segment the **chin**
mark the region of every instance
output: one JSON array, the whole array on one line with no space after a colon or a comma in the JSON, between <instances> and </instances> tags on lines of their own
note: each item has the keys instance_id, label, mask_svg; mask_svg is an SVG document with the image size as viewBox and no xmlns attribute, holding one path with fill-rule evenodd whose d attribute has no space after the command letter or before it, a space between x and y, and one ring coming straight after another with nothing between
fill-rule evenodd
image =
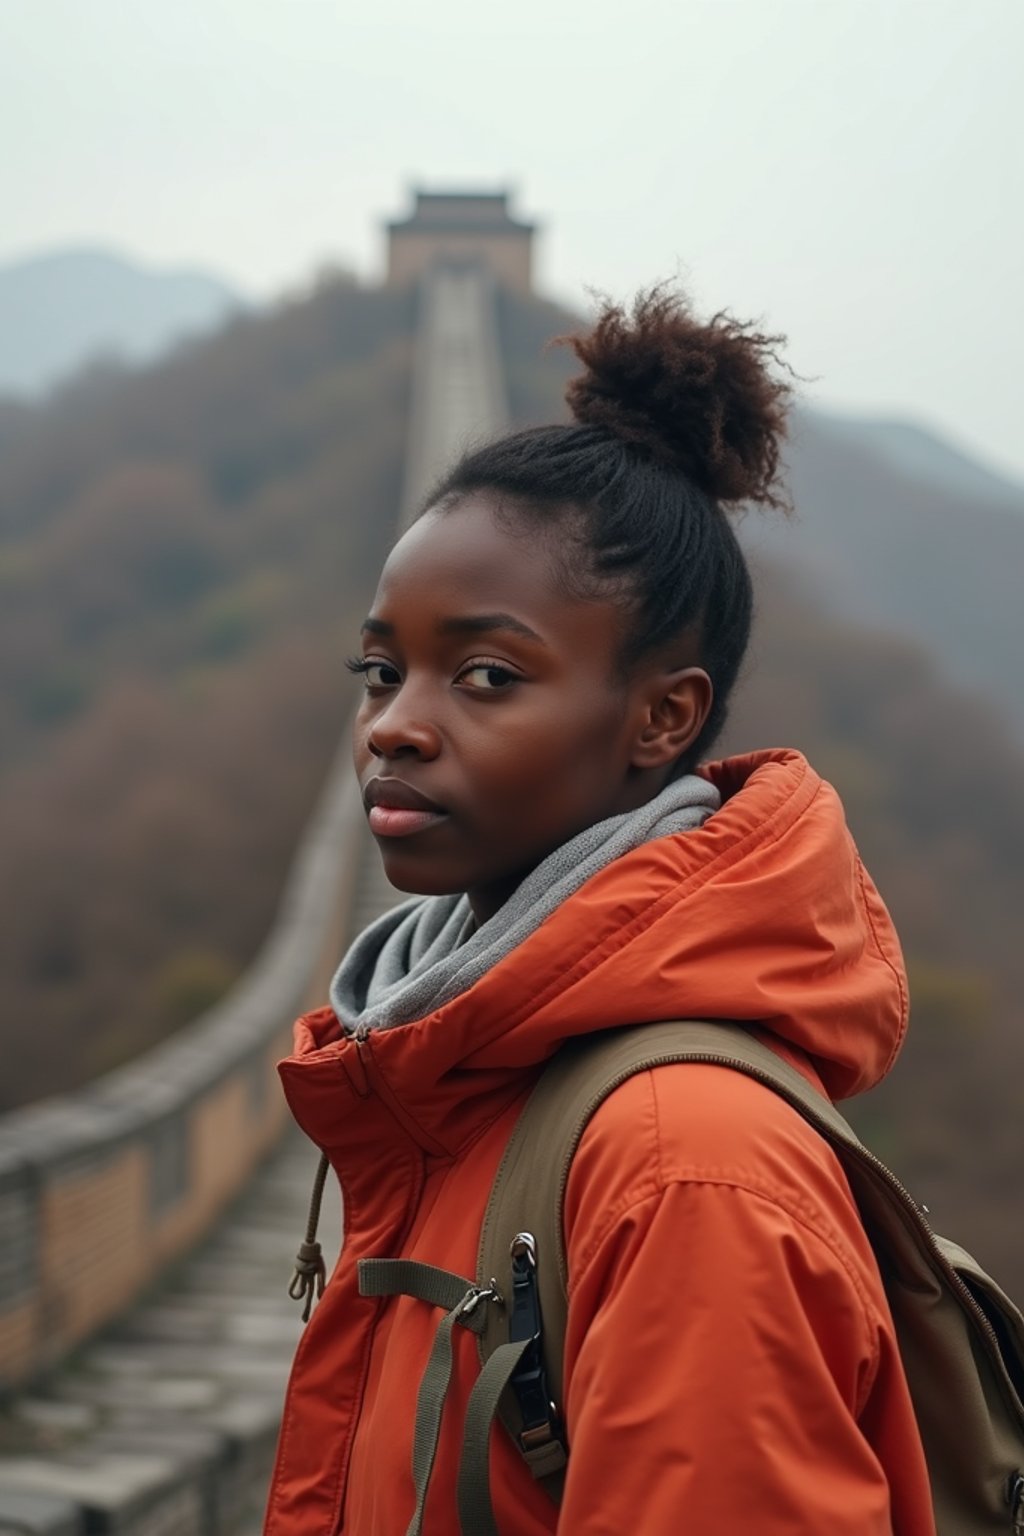
<instances>
[{"instance_id":1,"label":"chin","mask_svg":"<svg viewBox=\"0 0 1024 1536\"><path fill-rule=\"evenodd\" d=\"M467 881L453 874L447 874L429 861L421 863L415 859L397 856L397 851L388 852L380 850L384 874L388 881L396 890L409 895L435 896L463 894L467 888Z\"/></svg>"}]
</instances>

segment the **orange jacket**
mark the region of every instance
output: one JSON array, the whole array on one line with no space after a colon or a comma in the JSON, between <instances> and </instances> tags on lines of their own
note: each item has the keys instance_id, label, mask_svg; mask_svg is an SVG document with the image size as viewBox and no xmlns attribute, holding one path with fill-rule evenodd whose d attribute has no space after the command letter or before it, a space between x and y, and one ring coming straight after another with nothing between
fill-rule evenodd
<instances>
[{"instance_id":1,"label":"orange jacket","mask_svg":"<svg viewBox=\"0 0 1024 1536\"><path fill-rule=\"evenodd\" d=\"M470 990L423 1019L357 1040L340 1037L330 1008L298 1020L294 1055L280 1065L286 1095L302 1127L328 1153L344 1191L344 1252L299 1346L289 1390L268 1511L267 1536L403 1536L413 1511L411 1452L416 1393L441 1313L417 1300L361 1298L357 1291L357 1259L405 1255L473 1277L481 1217L501 1153L539 1064L569 1036L634 1021L697 1016L757 1021L773 1046L837 1099L870 1087L891 1065L906 1027L906 986L898 943L886 910L857 857L836 795L796 752L771 751L707 767L725 804L701 829L650 842L603 869ZM926 1469L877 1267L835 1156L791 1108L757 1082L712 1065L673 1065L635 1077L611 1094L584 1133L565 1201L570 1302L565 1364L569 1470L560 1516L499 1426L492 1439L492 1486L502 1536L732 1535L749 1529L761 1536L934 1536ZM456 1328L454 1372L423 1524L424 1536L456 1536L455 1484L466 1400L480 1369L474 1338Z\"/></svg>"}]
</instances>

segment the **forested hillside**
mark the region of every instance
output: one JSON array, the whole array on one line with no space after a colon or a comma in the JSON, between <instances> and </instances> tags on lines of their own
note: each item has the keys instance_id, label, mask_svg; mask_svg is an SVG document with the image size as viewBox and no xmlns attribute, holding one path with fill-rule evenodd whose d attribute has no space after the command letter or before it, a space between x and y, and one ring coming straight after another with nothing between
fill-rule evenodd
<instances>
[{"instance_id":1,"label":"forested hillside","mask_svg":"<svg viewBox=\"0 0 1024 1536\"><path fill-rule=\"evenodd\" d=\"M744 750L766 744L796 744L840 791L855 839L897 923L910 975L911 1027L896 1067L883 1087L849 1108L860 1131L930 1208L936 1225L979 1253L1019 1292L1024 1291L1024 1243L1011 1216L1019 1201L1024 1091L1024 954L1019 939L1024 890L1024 756L992 709L947 681L924 653L907 643L834 621L785 573L767 565L758 571L759 615L755 641L722 750Z\"/></svg>"},{"instance_id":2,"label":"forested hillside","mask_svg":"<svg viewBox=\"0 0 1024 1536\"><path fill-rule=\"evenodd\" d=\"M1024 639L1024 488L967 484L952 469L947 483L894 461L884 445L880 452L869 428L860 440L854 427L806 412L798 415L789 459L796 516L788 522L751 520L759 547L802 574L804 585L822 594L830 609L862 623L899 633L923 643L950 677L991 698L1024 746L1024 684L1020 668Z\"/></svg>"},{"instance_id":3,"label":"forested hillside","mask_svg":"<svg viewBox=\"0 0 1024 1536\"><path fill-rule=\"evenodd\" d=\"M10 407L0 415L0 826L5 896L0 938L2 988L0 1108L80 1082L150 1044L216 999L251 958L269 925L287 860L337 742L351 690L341 662L392 526L401 476L412 326L412 299L335 282L262 318L238 319L223 333L142 374L93 378L38 408Z\"/></svg>"},{"instance_id":4,"label":"forested hillside","mask_svg":"<svg viewBox=\"0 0 1024 1536\"><path fill-rule=\"evenodd\" d=\"M0 938L4 1104L76 1083L139 1050L213 1001L254 955L267 929L290 853L337 742L353 687L340 665L391 530L400 487L413 323L412 299L334 281L262 318L249 317L140 376L96 376L41 408L0 407L0 826L5 892ZM1024 902L1024 759L991 704L965 694L943 664L910 641L835 618L833 592L815 561L788 560L760 571L758 629L727 737L730 748L791 743L804 749L844 795L854 833L901 929L912 977L913 1021L907 1053L890 1084L856 1112L932 1212L1023 1291L1024 1251L1014 1220L1024 1089L1024 953L1018 937ZM558 417L569 354L541 347L572 320L552 307L504 297L500 317L512 408L518 422ZM1006 635L1020 619L995 581L976 627ZM881 510L901 496L875 459L858 467ZM957 537L970 540L972 511L962 485L948 515ZM889 555L862 542L857 558L881 574ZM848 453L834 460L837 486L854 473ZM825 457L812 470L822 495L831 489ZM813 520L799 500L791 544Z\"/></svg>"}]
</instances>

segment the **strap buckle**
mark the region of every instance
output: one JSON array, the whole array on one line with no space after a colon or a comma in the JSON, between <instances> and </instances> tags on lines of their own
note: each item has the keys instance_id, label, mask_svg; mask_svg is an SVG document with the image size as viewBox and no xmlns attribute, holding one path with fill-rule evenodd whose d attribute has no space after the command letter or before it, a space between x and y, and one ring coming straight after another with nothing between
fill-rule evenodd
<instances>
[{"instance_id":1,"label":"strap buckle","mask_svg":"<svg viewBox=\"0 0 1024 1536\"><path fill-rule=\"evenodd\" d=\"M541 1347L542 1323L537 1276L537 1248L533 1233L519 1232L511 1242L512 1293L509 1317L509 1343L525 1343L526 1347L511 1376L509 1384L517 1400L523 1427L518 1437L520 1446L534 1476L540 1478L566 1464L559 1414L549 1392Z\"/></svg>"}]
</instances>

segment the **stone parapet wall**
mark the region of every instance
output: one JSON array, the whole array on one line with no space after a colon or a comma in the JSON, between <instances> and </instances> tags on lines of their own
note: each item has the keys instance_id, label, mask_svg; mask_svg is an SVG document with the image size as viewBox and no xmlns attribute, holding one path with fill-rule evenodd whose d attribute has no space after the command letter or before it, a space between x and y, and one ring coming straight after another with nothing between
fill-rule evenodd
<instances>
[{"instance_id":1,"label":"stone parapet wall","mask_svg":"<svg viewBox=\"0 0 1024 1536\"><path fill-rule=\"evenodd\" d=\"M0 1391L13 1389L52 1364L124 1309L165 1267L196 1244L277 1140L287 1117L274 1066L290 1046L290 1022L311 1002L324 1000L327 976L340 950L355 878L359 817L347 746L340 751L292 867L274 927L254 964L233 991L208 1014L141 1058L70 1095L50 1099L0 1117Z\"/></svg>"}]
</instances>

